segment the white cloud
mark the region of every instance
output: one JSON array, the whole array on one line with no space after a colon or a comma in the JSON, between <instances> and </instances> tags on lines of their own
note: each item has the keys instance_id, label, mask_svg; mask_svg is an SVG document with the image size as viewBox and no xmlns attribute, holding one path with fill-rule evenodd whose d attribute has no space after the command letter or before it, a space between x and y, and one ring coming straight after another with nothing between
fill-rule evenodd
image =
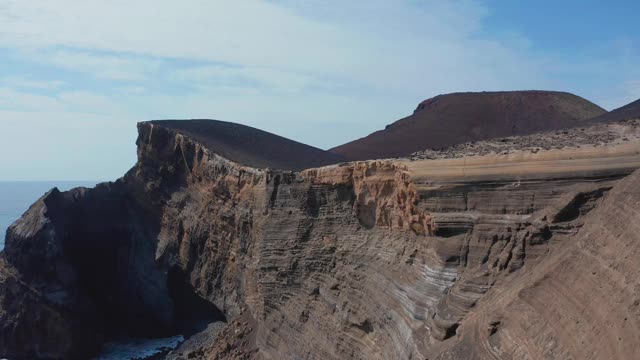
<instances>
[{"instance_id":1,"label":"white cloud","mask_svg":"<svg viewBox=\"0 0 640 360\"><path fill-rule=\"evenodd\" d=\"M108 97L103 95L84 91L64 91L47 95L41 94L36 94L19 89L7 87L0 87L0 110L22 111L29 112L43 112L47 111L56 112L72 112L85 114L90 113L97 113L117 115L124 113L122 107ZM48 117L44 117L42 121L47 121Z\"/></svg>"},{"instance_id":2,"label":"white cloud","mask_svg":"<svg viewBox=\"0 0 640 360\"><path fill-rule=\"evenodd\" d=\"M43 51L31 53L31 58L39 59L38 61L46 64L50 64L66 70L88 73L98 78L119 81L143 80L148 75L159 70L162 61L150 59L142 59L138 57L122 55L112 55L73 50L54 50L52 51Z\"/></svg>"},{"instance_id":3,"label":"white cloud","mask_svg":"<svg viewBox=\"0 0 640 360\"><path fill-rule=\"evenodd\" d=\"M143 86L125 86L119 88L120 92L122 92L126 94L142 94L146 92L146 88Z\"/></svg>"},{"instance_id":4,"label":"white cloud","mask_svg":"<svg viewBox=\"0 0 640 360\"><path fill-rule=\"evenodd\" d=\"M106 1L90 0L81 2L69 0L33 0L28 2L18 1L6 2L0 20L3 25L0 40L5 46L35 48L54 46L66 46L91 49L119 51L169 57L202 59L247 64L277 65L293 55L295 60L319 54L329 46L328 40L337 39L338 34L329 27L308 22L277 6L258 1L213 1L197 0L185 2L146 0L132 2L119 0ZM315 39L322 41L308 47L303 41ZM299 55L292 54L294 48Z\"/></svg>"},{"instance_id":5,"label":"white cloud","mask_svg":"<svg viewBox=\"0 0 640 360\"><path fill-rule=\"evenodd\" d=\"M47 95L33 94L28 92L24 92L8 87L0 87L0 109L7 110L13 110L32 111L36 110L41 111L56 111L61 110L63 106L58 99ZM5 121L7 120L3 119L1 120Z\"/></svg>"},{"instance_id":6,"label":"white cloud","mask_svg":"<svg viewBox=\"0 0 640 360\"><path fill-rule=\"evenodd\" d=\"M408 95L423 97L438 90L503 88L540 79L530 54L521 54L495 40L478 39L476 33L487 10L473 1L424 1L417 7L407 2L366 1L318 3L314 1L287 7L279 4L255 0L227 1L194 0L185 2L163 0L113 1L31 0L8 2L0 17L0 45L16 48L35 48L66 47L126 53L157 57L210 61L239 67L242 71L259 72L258 77L266 76L294 87L310 78L343 82L377 91L401 91ZM147 72L149 59L131 59L118 56L99 56L59 51L42 59L66 68L92 72L103 77L128 79Z\"/></svg>"},{"instance_id":7,"label":"white cloud","mask_svg":"<svg viewBox=\"0 0 640 360\"><path fill-rule=\"evenodd\" d=\"M66 109L77 112L85 113L110 114L114 116L122 113L121 106L106 96L85 91L70 91L57 94L56 98L63 103Z\"/></svg>"},{"instance_id":8,"label":"white cloud","mask_svg":"<svg viewBox=\"0 0 640 360\"><path fill-rule=\"evenodd\" d=\"M36 80L25 78L18 76L8 76L0 80L0 86L4 86L14 88L32 89L39 90L52 90L60 88L64 85L64 81L54 80Z\"/></svg>"},{"instance_id":9,"label":"white cloud","mask_svg":"<svg viewBox=\"0 0 640 360\"><path fill-rule=\"evenodd\" d=\"M240 87L250 89L263 89L270 92L298 92L318 81L312 77L307 75L267 68L249 67L209 66L198 66L176 71L175 78L188 83L203 87Z\"/></svg>"}]
</instances>

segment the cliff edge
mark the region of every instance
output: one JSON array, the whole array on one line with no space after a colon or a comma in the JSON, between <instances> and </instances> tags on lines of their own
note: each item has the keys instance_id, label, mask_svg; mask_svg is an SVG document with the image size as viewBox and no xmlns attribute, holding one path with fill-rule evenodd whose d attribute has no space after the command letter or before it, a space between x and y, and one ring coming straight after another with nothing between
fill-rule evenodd
<instances>
[{"instance_id":1,"label":"cliff edge","mask_svg":"<svg viewBox=\"0 0 640 360\"><path fill-rule=\"evenodd\" d=\"M138 124L138 162L118 181L64 192L51 190L8 229L5 251L0 256L0 356L13 359L40 358L86 359L96 355L107 340L125 336L195 335L165 357L169 359L199 358L208 359L296 358L317 359L458 359L628 358L639 344L640 316L636 308L638 245L634 235L639 205L634 187L640 166L640 129L635 122L617 122L588 132L612 135L608 142L536 150L516 148L484 154L349 162L293 171L252 166L203 137L190 134L203 124L148 122ZM202 341L210 323L220 324L221 329Z\"/></svg>"}]
</instances>

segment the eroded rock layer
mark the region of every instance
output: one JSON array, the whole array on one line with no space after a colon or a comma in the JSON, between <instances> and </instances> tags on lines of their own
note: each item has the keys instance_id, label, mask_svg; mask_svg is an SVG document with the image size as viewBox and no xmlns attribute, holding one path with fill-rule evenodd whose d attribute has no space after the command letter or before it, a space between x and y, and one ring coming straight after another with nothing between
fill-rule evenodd
<instances>
[{"instance_id":1,"label":"eroded rock layer","mask_svg":"<svg viewBox=\"0 0 640 360\"><path fill-rule=\"evenodd\" d=\"M633 185L638 175L627 176L640 166L640 142L634 138L605 145L502 153L474 157L355 162L295 172L247 167L220 155L215 148L160 123L139 124L138 163L118 182L63 193L53 190L42 198L8 231L6 251L0 256L0 355L12 358L85 358L98 352L102 341L122 334L152 336L199 332L212 322L226 323L211 340L185 345L166 356L170 359L199 358L321 359L598 358L626 358L637 344L640 322L636 309L638 258L634 234L639 206ZM634 133L634 127L626 127L625 134Z\"/></svg>"}]
</instances>

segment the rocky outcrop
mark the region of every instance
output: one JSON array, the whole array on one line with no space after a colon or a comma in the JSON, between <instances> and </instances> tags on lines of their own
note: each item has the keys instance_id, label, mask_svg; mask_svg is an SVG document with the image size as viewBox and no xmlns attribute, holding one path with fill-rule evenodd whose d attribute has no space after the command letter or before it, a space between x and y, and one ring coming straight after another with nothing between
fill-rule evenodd
<instances>
[{"instance_id":1,"label":"rocky outcrop","mask_svg":"<svg viewBox=\"0 0 640 360\"><path fill-rule=\"evenodd\" d=\"M158 124L164 129L172 133L179 133L196 141L208 148L214 149L217 154L225 158L247 166L259 168L275 168L283 170L294 170L298 171L303 169L339 163L346 160L342 156L307 145L290 140L286 138L244 125L216 120L191 120L187 121L175 120L149 121L148 125ZM153 125L148 127L153 130Z\"/></svg>"},{"instance_id":2,"label":"rocky outcrop","mask_svg":"<svg viewBox=\"0 0 640 360\"><path fill-rule=\"evenodd\" d=\"M103 340L127 334L150 336L197 333L213 322L225 323L210 341L193 341L169 354L167 358L359 359L466 358L509 358L581 358L568 334L560 330L571 323L542 305L554 302L584 324L580 339L609 350L596 354L623 357L633 344L621 349L612 340L594 341L604 333L591 327L598 321L623 314L616 302L588 303L588 291L603 295L613 288L622 303L632 293L634 250L621 229L619 239L631 248L625 263L614 262L614 251L603 244L588 249L587 240L610 236L604 221L634 221L633 196L623 202L628 215L616 217L612 201L632 191L628 174L640 166L640 141L633 139L601 145L536 151L522 150L482 156L357 162L307 169L299 172L250 167L220 155L213 146L159 122L139 124L138 163L118 182L62 193L54 190L43 197L8 231L6 250L0 257L0 355L15 358L84 358L97 352ZM615 281L610 287L599 289L594 275L580 273L582 266ZM586 250L595 264L576 263ZM572 297L557 286L565 286L585 296ZM629 325L630 336L638 336L637 325ZM627 324L636 324L639 318L629 313ZM623 124L627 135L636 129ZM564 257L574 250L576 259ZM554 292L565 295L550 299Z\"/></svg>"},{"instance_id":3,"label":"rocky outcrop","mask_svg":"<svg viewBox=\"0 0 640 360\"><path fill-rule=\"evenodd\" d=\"M5 265L14 274L0 288L11 289L14 280L29 289L30 301L46 310L31 311L25 307L18 312L6 311L2 322L8 329L0 333L5 338L5 355L11 358L49 357L82 358L92 354L105 338L126 329L131 335L140 334L161 335L171 330L172 304L164 300L167 289L166 276L155 266L153 252L154 244L142 242L153 236L152 219L143 217L135 202L127 193L123 180L112 184L102 184L93 189L79 188L63 194L54 188L30 208L24 216L9 228L4 253ZM12 309L22 302L19 291L3 292L5 302L16 302ZM36 329L43 332L42 336L29 335L27 339L19 340L25 334L32 334ZM50 334L59 334L66 341L56 341ZM47 325L32 327L40 323Z\"/></svg>"}]
</instances>

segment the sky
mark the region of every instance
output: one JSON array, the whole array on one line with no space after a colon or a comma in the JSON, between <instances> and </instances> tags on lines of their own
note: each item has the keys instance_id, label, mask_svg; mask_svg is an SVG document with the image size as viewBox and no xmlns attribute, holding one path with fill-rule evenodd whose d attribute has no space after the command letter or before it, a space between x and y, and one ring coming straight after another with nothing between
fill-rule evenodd
<instances>
[{"instance_id":1,"label":"sky","mask_svg":"<svg viewBox=\"0 0 640 360\"><path fill-rule=\"evenodd\" d=\"M584 97L609 110L640 98L640 28L637 24L639 1L405 0L330 1L308 0L261 1L257 0L183 0L0 0L0 180L113 180L123 175L135 162L136 122L154 119L209 118L243 123L324 149L361 137L411 113L419 101L448 92L537 89L568 91Z\"/></svg>"}]
</instances>

